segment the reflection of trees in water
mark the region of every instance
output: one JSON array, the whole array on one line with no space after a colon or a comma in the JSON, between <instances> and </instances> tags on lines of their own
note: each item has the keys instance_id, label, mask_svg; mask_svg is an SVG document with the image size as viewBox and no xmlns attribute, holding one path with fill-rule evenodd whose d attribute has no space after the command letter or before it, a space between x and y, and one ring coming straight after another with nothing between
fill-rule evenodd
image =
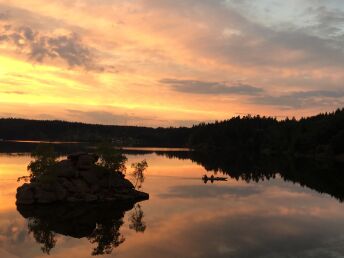
<instances>
[{"instance_id":1,"label":"reflection of trees in water","mask_svg":"<svg viewBox=\"0 0 344 258\"><path fill-rule=\"evenodd\" d=\"M238 180L244 180L247 182L257 182L272 179L279 176L286 181L290 181L312 189L322 193L327 193L341 201L344 201L344 175L342 171L343 164L328 159L320 160L308 158L296 158L289 156L266 156L253 153L239 153L241 152L232 153L175 152L161 152L156 155L162 155L169 158L176 158L184 160L190 160L204 167L207 171L211 171L215 173L222 173Z\"/></svg>"},{"instance_id":2,"label":"reflection of trees in water","mask_svg":"<svg viewBox=\"0 0 344 258\"><path fill-rule=\"evenodd\" d=\"M31 206L25 205L16 207L22 216L28 219L28 225L29 233L32 233L35 240L42 245L41 250L46 254L50 254L50 252L55 246L57 241L56 238L57 234L78 238L82 238L86 237L91 243L96 245L92 251L92 255L98 255L111 254L115 248L119 247L126 240L120 230L124 223L123 219L126 211L132 210L129 216L129 228L139 232L144 232L146 228L146 224L143 220L144 214L141 205L133 203L106 203L102 204L85 204L79 205L63 204L39 206Z\"/></svg>"},{"instance_id":3,"label":"reflection of trees in water","mask_svg":"<svg viewBox=\"0 0 344 258\"><path fill-rule=\"evenodd\" d=\"M56 235L54 232L50 231L49 226L48 224L41 221L40 219L36 218L29 218L28 223L29 234L33 232L33 236L37 243L43 244L41 248L42 252L49 255L51 250L55 247L57 241L56 240Z\"/></svg>"},{"instance_id":4,"label":"reflection of trees in water","mask_svg":"<svg viewBox=\"0 0 344 258\"><path fill-rule=\"evenodd\" d=\"M143 220L144 216L144 213L142 209L140 204L136 204L132 212L129 217L129 223L130 221L129 228L134 230L137 232L141 232L143 233L146 229L146 224Z\"/></svg>"},{"instance_id":5,"label":"reflection of trees in water","mask_svg":"<svg viewBox=\"0 0 344 258\"><path fill-rule=\"evenodd\" d=\"M125 240L124 236L120 233L120 228L123 224L123 220L121 219L122 220L106 222L108 223L97 224L96 227L91 236L87 237L89 241L93 244L97 244L92 253L92 255L98 255L111 254L113 250L113 248L116 248L125 241Z\"/></svg>"}]
</instances>

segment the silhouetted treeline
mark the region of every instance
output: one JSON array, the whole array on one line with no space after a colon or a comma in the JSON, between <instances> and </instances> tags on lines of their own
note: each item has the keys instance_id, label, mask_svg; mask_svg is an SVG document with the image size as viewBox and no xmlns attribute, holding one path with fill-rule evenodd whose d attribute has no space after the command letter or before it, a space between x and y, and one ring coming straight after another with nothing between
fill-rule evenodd
<instances>
[{"instance_id":1,"label":"silhouetted treeline","mask_svg":"<svg viewBox=\"0 0 344 258\"><path fill-rule=\"evenodd\" d=\"M61 121L41 121L18 119L0 119L0 138L8 140L36 140L93 142L110 141L117 145L127 146L186 147L208 152L232 152L266 154L289 154L294 156L333 157L343 155L344 137L344 108L336 111L298 120L294 119L287 119L282 121L269 117L252 116L236 117L220 122L196 125L191 128L156 128L125 126L114 126L73 123Z\"/></svg>"},{"instance_id":2,"label":"silhouetted treeline","mask_svg":"<svg viewBox=\"0 0 344 258\"><path fill-rule=\"evenodd\" d=\"M343 154L344 138L344 109L338 110L332 113L320 114L316 116L298 120L294 119L288 119L281 121L276 120L275 118L255 116L235 117L229 120L208 124L201 124L192 128L192 132L189 137L188 146L198 150L205 150L213 152L224 152L231 153L235 152L244 153L269 154L267 155L286 153L295 156L311 156L315 157L332 156L336 156Z\"/></svg>"},{"instance_id":3,"label":"silhouetted treeline","mask_svg":"<svg viewBox=\"0 0 344 258\"><path fill-rule=\"evenodd\" d=\"M116 145L124 146L163 146L176 147L183 146L189 137L190 128L155 128L128 126L116 126L78 123L74 122L56 121L45 121L7 118L5 119L0 119L0 139L9 140L28 140L51 141L59 141L96 142L101 142L108 141L112 142Z\"/></svg>"}]
</instances>

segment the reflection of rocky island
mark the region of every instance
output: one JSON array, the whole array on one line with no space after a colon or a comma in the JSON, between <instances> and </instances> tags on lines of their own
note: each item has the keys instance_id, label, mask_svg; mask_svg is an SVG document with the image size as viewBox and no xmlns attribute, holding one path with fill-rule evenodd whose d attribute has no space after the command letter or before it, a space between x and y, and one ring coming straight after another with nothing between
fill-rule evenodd
<instances>
[{"instance_id":1,"label":"reflection of rocky island","mask_svg":"<svg viewBox=\"0 0 344 258\"><path fill-rule=\"evenodd\" d=\"M35 204L44 204L58 202L91 202L114 201L137 201L149 199L149 194L143 192L137 191L131 182L124 178L124 174L111 168L97 164L98 156L91 154L81 153L79 154L71 155L66 159L58 162L51 158L43 156L39 156L37 160L31 163L29 167L32 171L36 171L35 177L30 176L30 183L26 183L17 189L17 204L24 204L28 205Z\"/></svg>"},{"instance_id":2,"label":"reflection of rocky island","mask_svg":"<svg viewBox=\"0 0 344 258\"><path fill-rule=\"evenodd\" d=\"M34 237L38 243L42 244L42 252L49 254L51 250L56 244L56 234L59 234L76 238L82 238L86 237L91 243L96 245L92 252L92 255L112 254L113 248L117 247L125 241L124 237L120 232L120 227L124 224L123 219L125 212L131 210L136 202L130 201L121 202L113 202L74 204L68 203L63 203L51 205L18 205L17 208L23 217L27 218L29 231ZM130 215L130 223L129 227L133 229L137 232L141 232L145 230L146 226L143 220L143 212L140 205L136 205L132 215Z\"/></svg>"}]
</instances>

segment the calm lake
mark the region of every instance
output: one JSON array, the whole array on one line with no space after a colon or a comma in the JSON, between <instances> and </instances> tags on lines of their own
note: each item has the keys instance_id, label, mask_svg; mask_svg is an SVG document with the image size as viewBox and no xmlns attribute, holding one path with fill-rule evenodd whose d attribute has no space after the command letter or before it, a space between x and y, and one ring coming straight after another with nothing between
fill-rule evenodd
<instances>
[{"instance_id":1,"label":"calm lake","mask_svg":"<svg viewBox=\"0 0 344 258\"><path fill-rule=\"evenodd\" d=\"M31 159L29 153L23 151L27 146L16 151L16 147L8 147L0 155L0 258L29 257L51 257L72 258L91 257L98 252L110 257L138 257L142 258L165 257L289 257L344 257L344 204L340 202L343 189L332 189L330 180L322 179L317 181L300 178L299 183L296 176L290 172L287 176L274 172L249 174L244 165L240 167L233 165L233 173L226 176L229 181L204 183L200 178L205 174L212 176L212 169L222 170L209 161L202 164L202 158L192 158L186 150L159 150L149 149L137 151L131 149L127 150L128 164L146 159L149 165L142 190L150 194L150 199L130 207L119 207L117 211L110 211L104 223L95 223L94 227L99 231L87 235L86 225L94 222L78 214L79 210L70 209L65 216L77 219L61 223L63 218L45 218L39 217L26 220L17 209L15 203L16 188L20 185L16 180L19 176L27 175L26 168ZM225 176L218 171L217 176ZM231 171L229 164L226 170ZM255 171L260 169L250 167Z\"/></svg>"}]
</instances>

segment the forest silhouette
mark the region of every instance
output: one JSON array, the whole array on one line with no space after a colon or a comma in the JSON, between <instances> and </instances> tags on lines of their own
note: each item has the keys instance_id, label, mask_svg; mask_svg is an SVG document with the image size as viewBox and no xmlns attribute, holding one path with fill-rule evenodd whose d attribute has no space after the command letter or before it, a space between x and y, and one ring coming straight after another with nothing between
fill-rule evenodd
<instances>
[{"instance_id":1,"label":"forest silhouette","mask_svg":"<svg viewBox=\"0 0 344 258\"><path fill-rule=\"evenodd\" d=\"M294 156L320 157L335 158L339 160L344 160L344 109L339 109L334 112L320 114L309 118L277 120L278 119L270 117L253 116L235 117L225 121L210 123L202 123L191 128L156 128L125 126L117 126L95 125L57 121L41 121L17 119L0 119L0 137L4 140L32 140L94 142L100 142L107 141L119 146L134 146L141 147L145 146L164 147L185 147L209 153L234 152L264 155L283 154Z\"/></svg>"}]
</instances>

